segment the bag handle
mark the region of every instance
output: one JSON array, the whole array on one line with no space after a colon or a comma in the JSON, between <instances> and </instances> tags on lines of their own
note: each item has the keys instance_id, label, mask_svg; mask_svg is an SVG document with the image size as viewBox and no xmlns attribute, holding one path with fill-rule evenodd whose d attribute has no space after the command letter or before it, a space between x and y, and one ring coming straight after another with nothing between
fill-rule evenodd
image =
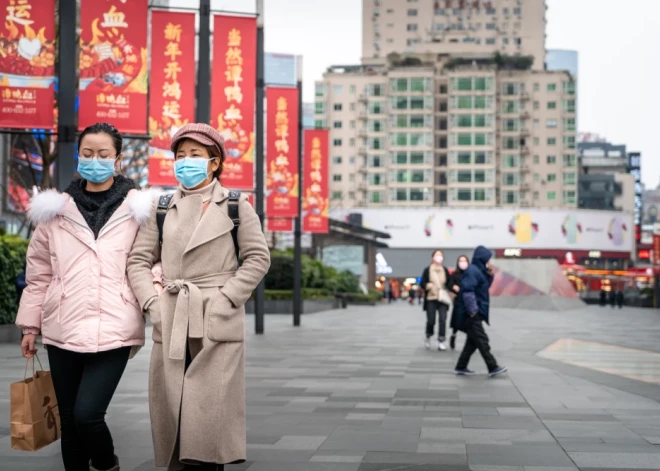
<instances>
[{"instance_id":1,"label":"bag handle","mask_svg":"<svg viewBox=\"0 0 660 471\"><path fill-rule=\"evenodd\" d=\"M44 371L43 367L37 354L35 352L35 355L30 359L29 357L26 361L26 364L24 374L24 380L27 379L27 371L28 365L30 362L31 359L32 361L31 365L32 367L32 377L35 378L36 376L34 360L36 359L39 364L40 370L40 371Z\"/></svg>"}]
</instances>

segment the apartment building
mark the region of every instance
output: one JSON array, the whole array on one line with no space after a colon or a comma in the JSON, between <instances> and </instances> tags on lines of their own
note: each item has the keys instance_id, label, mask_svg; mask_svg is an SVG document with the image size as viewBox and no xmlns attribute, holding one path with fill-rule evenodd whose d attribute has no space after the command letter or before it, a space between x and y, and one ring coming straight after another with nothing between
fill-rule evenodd
<instances>
[{"instance_id":1,"label":"apartment building","mask_svg":"<svg viewBox=\"0 0 660 471\"><path fill-rule=\"evenodd\" d=\"M459 54L464 57L491 55L496 52L512 55L532 56L537 58L533 66L534 70L544 70L546 10L545 0L363 0L363 26L362 59L364 63L377 63L392 53L416 53Z\"/></svg>"},{"instance_id":2,"label":"apartment building","mask_svg":"<svg viewBox=\"0 0 660 471\"><path fill-rule=\"evenodd\" d=\"M395 32L412 20L408 8L417 9L419 19L467 15L478 16L500 15L505 19L514 14L524 25L519 30L528 31L527 24L538 26L514 48L492 48L489 40L496 30L475 28L469 29L475 40L455 42L436 39L411 43L414 47L403 46L400 39L385 42L387 48L374 50L365 25L363 44L365 57L360 65L330 67L316 86L315 125L331 129L331 203L333 207L405 207L436 206L469 207L577 207L576 110L576 87L574 79L568 72L544 70L545 5L542 0L503 0L487 2L454 2L364 0L365 23L374 16L386 15ZM465 30L453 28L447 34L465 34ZM531 37L541 38L540 47Z\"/></svg>"}]
</instances>

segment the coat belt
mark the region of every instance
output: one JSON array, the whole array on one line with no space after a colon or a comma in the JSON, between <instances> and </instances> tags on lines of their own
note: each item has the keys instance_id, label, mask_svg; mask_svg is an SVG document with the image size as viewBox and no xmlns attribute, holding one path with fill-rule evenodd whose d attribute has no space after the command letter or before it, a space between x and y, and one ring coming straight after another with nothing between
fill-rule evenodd
<instances>
[{"instance_id":1,"label":"coat belt","mask_svg":"<svg viewBox=\"0 0 660 471\"><path fill-rule=\"evenodd\" d=\"M204 314L202 289L222 287L230 278L234 276L235 272L227 272L218 274L207 275L190 279L164 280L164 290L172 294L177 294L173 323L170 341L169 358L173 360L185 360L187 338L198 339L203 338L204 332L203 324Z\"/></svg>"}]
</instances>

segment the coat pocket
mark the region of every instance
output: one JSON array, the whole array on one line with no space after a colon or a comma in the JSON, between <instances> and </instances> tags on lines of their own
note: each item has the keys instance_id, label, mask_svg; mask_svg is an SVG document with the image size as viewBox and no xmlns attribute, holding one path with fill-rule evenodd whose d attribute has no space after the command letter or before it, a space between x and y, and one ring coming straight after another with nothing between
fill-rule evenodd
<instances>
[{"instance_id":1,"label":"coat pocket","mask_svg":"<svg viewBox=\"0 0 660 471\"><path fill-rule=\"evenodd\" d=\"M215 342L240 342L244 341L245 330L245 313L244 306L235 307L227 297L218 290L209 308L207 315L208 319L207 330L207 335L209 339Z\"/></svg>"},{"instance_id":2,"label":"coat pocket","mask_svg":"<svg viewBox=\"0 0 660 471\"><path fill-rule=\"evenodd\" d=\"M54 278L47 291L42 306L42 320L50 319L54 316L58 316L59 321L59 313L61 305L61 301L64 296L62 284L59 278Z\"/></svg>"}]
</instances>

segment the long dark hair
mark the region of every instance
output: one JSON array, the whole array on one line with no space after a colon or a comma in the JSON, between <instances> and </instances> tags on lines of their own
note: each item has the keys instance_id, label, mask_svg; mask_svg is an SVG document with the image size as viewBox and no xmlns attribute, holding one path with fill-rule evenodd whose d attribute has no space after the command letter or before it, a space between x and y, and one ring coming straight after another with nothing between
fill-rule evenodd
<instances>
[{"instance_id":1,"label":"long dark hair","mask_svg":"<svg viewBox=\"0 0 660 471\"><path fill-rule=\"evenodd\" d=\"M108 135L112 138L116 154L117 157L122 152L123 140L121 133L111 124L104 122L100 122L89 126L83 130L78 139L78 149L80 149L83 138L89 134L99 134L104 133Z\"/></svg>"},{"instance_id":2,"label":"long dark hair","mask_svg":"<svg viewBox=\"0 0 660 471\"><path fill-rule=\"evenodd\" d=\"M464 270L461 269L459 265L460 261L464 258L467 262L469 264L470 262L469 257L465 255L460 255L457 260L456 269L457 272L462 273Z\"/></svg>"}]
</instances>

